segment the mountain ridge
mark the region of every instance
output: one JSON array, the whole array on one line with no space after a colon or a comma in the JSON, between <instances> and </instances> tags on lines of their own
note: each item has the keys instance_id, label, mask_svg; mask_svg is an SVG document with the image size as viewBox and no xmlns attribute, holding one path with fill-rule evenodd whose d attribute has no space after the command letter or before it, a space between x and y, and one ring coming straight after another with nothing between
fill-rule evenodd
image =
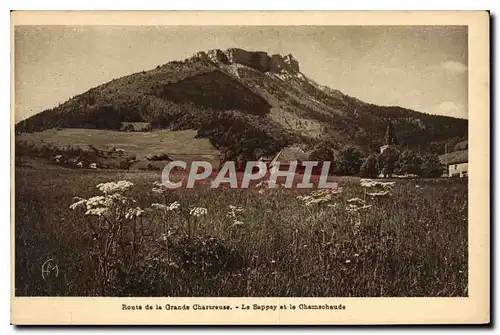
<instances>
[{"instance_id":1,"label":"mountain ridge","mask_svg":"<svg viewBox=\"0 0 500 335\"><path fill-rule=\"evenodd\" d=\"M383 141L383 134L388 119L392 120L403 146L415 149L441 153L446 143L457 142L467 138L467 120L427 114L396 106L377 106L347 95L335 89L320 85L300 72L299 62L291 55L270 55L265 52L232 48L225 50L216 49L198 52L183 61L173 61L148 71L143 71L109 81L74 97L56 107L46 110L16 124L16 132L32 132L52 128L85 128L119 130L123 122L149 122L153 129L197 129L200 136L210 137L218 145L224 145L214 137L220 137L228 131L235 133L226 141L233 142L248 140L245 136L254 136L266 138L263 151L276 151L277 147L297 143L312 147L320 141L328 141L335 147L354 144L366 152L377 150ZM213 121L222 119L234 121L219 127ZM274 139L278 145L269 145ZM253 128L247 133L245 126Z\"/></svg>"}]
</instances>

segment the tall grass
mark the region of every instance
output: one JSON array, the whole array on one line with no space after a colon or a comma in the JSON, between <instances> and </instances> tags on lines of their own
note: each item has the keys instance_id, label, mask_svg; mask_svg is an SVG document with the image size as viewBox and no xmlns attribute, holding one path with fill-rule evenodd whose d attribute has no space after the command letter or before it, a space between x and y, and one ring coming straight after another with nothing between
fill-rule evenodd
<instances>
[{"instance_id":1,"label":"tall grass","mask_svg":"<svg viewBox=\"0 0 500 335\"><path fill-rule=\"evenodd\" d=\"M176 190L160 196L151 191L154 174L86 171L41 171L18 168L16 172L15 219L15 287L17 296L259 296L334 296L338 297L417 296L467 296L467 183L460 180L402 180L397 182L390 197L367 199L371 207L357 212L346 211L347 200L354 197L365 198L364 192L357 179L339 180L344 191L329 202L306 206L295 190L277 189L260 195L256 189L241 190L198 188L191 190ZM88 197L97 194L95 187L98 183L126 179L134 182L133 195L139 206L146 208L152 203L181 203L181 210L154 217L145 217L123 227L114 255L113 276L103 281L98 270L99 251L95 244L100 238L92 228L93 220L69 209L75 196ZM41 275L41 265L50 257L59 266L59 277L44 280ZM207 207L208 214L196 218L190 217L183 210L191 206ZM240 206L243 210L237 213L237 225L228 205Z\"/></svg>"}]
</instances>

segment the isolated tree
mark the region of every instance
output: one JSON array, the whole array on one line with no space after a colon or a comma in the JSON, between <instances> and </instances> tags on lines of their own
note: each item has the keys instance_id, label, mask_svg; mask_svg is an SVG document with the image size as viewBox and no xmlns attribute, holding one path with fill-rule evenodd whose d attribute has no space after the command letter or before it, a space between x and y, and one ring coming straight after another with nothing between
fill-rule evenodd
<instances>
[{"instance_id":1,"label":"isolated tree","mask_svg":"<svg viewBox=\"0 0 500 335\"><path fill-rule=\"evenodd\" d=\"M408 174L421 175L421 167L422 161L421 157L411 150L407 149L399 156L398 167L398 172L404 174Z\"/></svg>"},{"instance_id":2,"label":"isolated tree","mask_svg":"<svg viewBox=\"0 0 500 335\"><path fill-rule=\"evenodd\" d=\"M309 159L312 161L317 161L321 164L317 167L322 167L322 162L330 162L329 173L335 173L337 170L337 165L336 158L338 155L329 141L322 141L309 153Z\"/></svg>"},{"instance_id":3,"label":"isolated tree","mask_svg":"<svg viewBox=\"0 0 500 335\"><path fill-rule=\"evenodd\" d=\"M372 178L377 176L378 175L377 162L377 158L374 154L370 154L364 161L361 167L361 171L360 172L361 176L366 177Z\"/></svg>"},{"instance_id":4,"label":"isolated tree","mask_svg":"<svg viewBox=\"0 0 500 335\"><path fill-rule=\"evenodd\" d=\"M422 156L421 175L424 177L430 178L434 178L442 176L445 171L445 166L442 164L437 155L433 154L428 154L423 157Z\"/></svg>"},{"instance_id":5,"label":"isolated tree","mask_svg":"<svg viewBox=\"0 0 500 335\"><path fill-rule=\"evenodd\" d=\"M311 152L310 155L310 159L313 160L322 162L325 161L333 161L335 158L335 152L331 144L325 141L321 141Z\"/></svg>"},{"instance_id":6,"label":"isolated tree","mask_svg":"<svg viewBox=\"0 0 500 335\"><path fill-rule=\"evenodd\" d=\"M341 174L348 175L355 175L359 174L361 165L363 160L361 159L362 155L361 151L355 147L351 146L347 146L340 151L338 159L338 169Z\"/></svg>"}]
</instances>

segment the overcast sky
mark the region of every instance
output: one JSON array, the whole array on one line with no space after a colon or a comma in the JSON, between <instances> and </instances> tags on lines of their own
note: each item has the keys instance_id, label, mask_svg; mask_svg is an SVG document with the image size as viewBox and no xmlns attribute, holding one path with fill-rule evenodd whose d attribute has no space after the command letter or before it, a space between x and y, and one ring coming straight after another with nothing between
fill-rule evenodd
<instances>
[{"instance_id":1,"label":"overcast sky","mask_svg":"<svg viewBox=\"0 0 500 335\"><path fill-rule=\"evenodd\" d=\"M396 105L428 113L468 118L467 57L467 27L433 26L421 27L399 26L337 26L211 27L196 26L186 27L157 27L23 26L15 29L16 121L20 120L54 106L95 86L125 75L155 67L173 60L182 60L201 50L236 47L284 54L290 53L298 60L302 73L319 83L341 91L364 101L381 105Z\"/></svg>"}]
</instances>

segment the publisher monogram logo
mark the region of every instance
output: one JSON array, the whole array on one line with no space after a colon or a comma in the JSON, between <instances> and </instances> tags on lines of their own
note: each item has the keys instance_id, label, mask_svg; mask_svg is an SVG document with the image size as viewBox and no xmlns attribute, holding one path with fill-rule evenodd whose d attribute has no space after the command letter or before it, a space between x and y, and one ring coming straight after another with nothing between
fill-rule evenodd
<instances>
[{"instance_id":1,"label":"publisher monogram logo","mask_svg":"<svg viewBox=\"0 0 500 335\"><path fill-rule=\"evenodd\" d=\"M46 280L50 278L57 278L59 274L59 271L58 266L53 259L47 259L43 264L41 268L42 276L43 279Z\"/></svg>"}]
</instances>

